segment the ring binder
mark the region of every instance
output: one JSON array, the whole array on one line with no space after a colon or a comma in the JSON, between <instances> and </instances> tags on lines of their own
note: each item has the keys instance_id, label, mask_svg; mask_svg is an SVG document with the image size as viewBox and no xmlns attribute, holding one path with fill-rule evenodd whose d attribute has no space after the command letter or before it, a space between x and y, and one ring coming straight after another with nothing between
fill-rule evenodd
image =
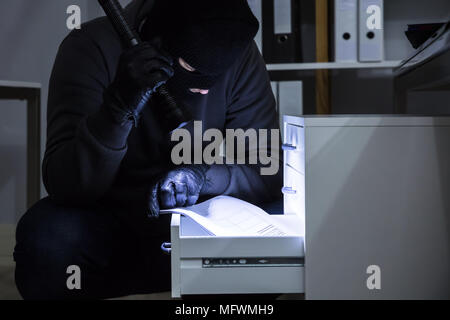
<instances>
[{"instance_id":1,"label":"ring binder","mask_svg":"<svg viewBox=\"0 0 450 320\"><path fill-rule=\"evenodd\" d=\"M384 60L384 0L359 0L359 61L364 62L378 62Z\"/></svg>"},{"instance_id":2,"label":"ring binder","mask_svg":"<svg viewBox=\"0 0 450 320\"><path fill-rule=\"evenodd\" d=\"M263 55L266 63L285 63L302 62L301 37L300 0L262 0L262 14L263 20L262 32L263 44Z\"/></svg>"},{"instance_id":3,"label":"ring binder","mask_svg":"<svg viewBox=\"0 0 450 320\"><path fill-rule=\"evenodd\" d=\"M335 55L335 62L357 62L358 58L358 0L334 0L334 33Z\"/></svg>"}]
</instances>

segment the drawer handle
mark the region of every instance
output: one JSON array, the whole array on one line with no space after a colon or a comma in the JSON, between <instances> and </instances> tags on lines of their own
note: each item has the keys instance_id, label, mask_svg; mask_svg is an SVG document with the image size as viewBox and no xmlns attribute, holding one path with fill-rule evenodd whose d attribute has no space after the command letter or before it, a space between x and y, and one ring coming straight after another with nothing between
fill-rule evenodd
<instances>
[{"instance_id":1,"label":"drawer handle","mask_svg":"<svg viewBox=\"0 0 450 320\"><path fill-rule=\"evenodd\" d=\"M287 151L291 151L296 150L296 146L295 146L291 144L282 144L282 150Z\"/></svg>"},{"instance_id":2,"label":"drawer handle","mask_svg":"<svg viewBox=\"0 0 450 320\"><path fill-rule=\"evenodd\" d=\"M283 187L282 189L282 193L285 194L295 194L298 192L295 190L291 188L293 187Z\"/></svg>"},{"instance_id":3,"label":"drawer handle","mask_svg":"<svg viewBox=\"0 0 450 320\"><path fill-rule=\"evenodd\" d=\"M171 243L167 242L163 242L161 246L161 250L167 254L169 254L170 256L171 250Z\"/></svg>"}]
</instances>

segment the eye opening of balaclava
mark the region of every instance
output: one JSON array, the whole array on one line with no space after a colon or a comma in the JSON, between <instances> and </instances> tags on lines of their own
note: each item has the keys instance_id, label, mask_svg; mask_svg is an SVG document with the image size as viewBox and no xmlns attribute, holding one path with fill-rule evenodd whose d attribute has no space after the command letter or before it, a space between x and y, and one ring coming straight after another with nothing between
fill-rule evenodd
<instances>
[{"instance_id":1,"label":"eye opening of balaclava","mask_svg":"<svg viewBox=\"0 0 450 320\"><path fill-rule=\"evenodd\" d=\"M141 30L142 37L146 40L150 40L156 37L160 37L165 48L173 57L175 61L174 65L175 75L169 82L178 89L210 89L216 82L241 55L257 33L259 26L258 22L252 13L246 0L191 0L187 1L177 0L155 0L155 4ZM197 71L192 72L185 69L177 62L180 57Z\"/></svg>"}]
</instances>

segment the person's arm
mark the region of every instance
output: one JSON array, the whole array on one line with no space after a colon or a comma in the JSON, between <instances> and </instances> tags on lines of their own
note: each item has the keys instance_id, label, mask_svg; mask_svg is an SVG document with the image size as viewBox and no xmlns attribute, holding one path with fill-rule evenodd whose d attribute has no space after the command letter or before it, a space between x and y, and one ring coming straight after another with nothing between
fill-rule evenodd
<instances>
[{"instance_id":1,"label":"person's arm","mask_svg":"<svg viewBox=\"0 0 450 320\"><path fill-rule=\"evenodd\" d=\"M108 37L106 30L89 30L84 29L72 32L61 44L54 66L50 82L48 108L47 144L43 165L43 176L45 185L50 196L59 203L70 204L90 203L100 199L109 191L115 180L122 160L127 151L127 138L140 113L157 88L166 81L173 73L168 59L150 44L145 43L123 52L119 44L113 45L109 42L105 49L90 37L93 32L104 32L103 36ZM121 197L128 197L125 192ZM138 195L130 195L134 198Z\"/></svg>"},{"instance_id":2,"label":"person's arm","mask_svg":"<svg viewBox=\"0 0 450 320\"><path fill-rule=\"evenodd\" d=\"M259 129L268 129L268 150L271 150L270 129L279 129L278 116L276 110L274 98L265 64L254 42L252 43L244 55L236 69L235 77L230 79L229 99L225 129L255 129L258 133ZM279 148L273 150L272 158L278 162L276 175L261 175L260 168L265 167L259 163L255 165L250 164L247 157L245 165L234 164L230 165L212 165L207 172L207 179L212 187L204 192L220 194L231 195L256 204L273 201L281 197L282 177L281 153ZM280 136L274 146L279 146Z\"/></svg>"},{"instance_id":3,"label":"person's arm","mask_svg":"<svg viewBox=\"0 0 450 320\"><path fill-rule=\"evenodd\" d=\"M160 208L167 209L184 206L190 206L197 202L218 195L230 195L255 204L267 203L277 200L281 197L282 173L280 162L280 141L278 119L274 99L265 65L256 46L253 42L246 51L242 59L235 65L227 76L229 87L227 91L228 100L227 107L225 129L235 129L244 132L250 129L257 138L246 151L253 151L267 153L266 159L269 163L261 163L259 156L255 164L250 163L251 152L227 158L234 164L191 165L179 166L168 172L158 181L154 183L151 191L147 193L149 201L147 216L152 217L158 217ZM260 130L265 130L266 144L260 145L261 140ZM244 160L244 164L237 164L237 159ZM136 199L135 204L142 203L142 200ZM275 134L272 142L272 129ZM226 141L226 145L230 145L230 141Z\"/></svg>"},{"instance_id":4,"label":"person's arm","mask_svg":"<svg viewBox=\"0 0 450 320\"><path fill-rule=\"evenodd\" d=\"M127 151L126 141L132 126L121 126L116 124L102 106L103 100L103 93L110 81L106 63L100 50L93 41L81 31L74 31L61 43L54 65L49 86L47 137L46 151L43 162L43 180L50 197L59 202L67 204L73 204L87 202L98 199L110 187L119 168L121 162Z\"/></svg>"}]
</instances>

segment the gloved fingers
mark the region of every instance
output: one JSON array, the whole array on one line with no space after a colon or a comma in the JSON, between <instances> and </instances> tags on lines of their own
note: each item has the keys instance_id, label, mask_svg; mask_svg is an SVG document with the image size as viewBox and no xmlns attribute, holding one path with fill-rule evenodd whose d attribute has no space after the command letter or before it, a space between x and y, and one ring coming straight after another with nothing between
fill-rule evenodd
<instances>
[{"instance_id":1,"label":"gloved fingers","mask_svg":"<svg viewBox=\"0 0 450 320\"><path fill-rule=\"evenodd\" d=\"M156 71L162 70L163 71L170 77L174 76L174 70L171 66L171 65L164 61L157 58L157 59L150 60L146 62L141 66L142 70L146 73L152 73Z\"/></svg>"},{"instance_id":2,"label":"gloved fingers","mask_svg":"<svg viewBox=\"0 0 450 320\"><path fill-rule=\"evenodd\" d=\"M188 195L190 196L198 194L202 186L200 185L201 183L202 182L198 180L200 179L195 179L194 175L190 175L190 176L186 181Z\"/></svg>"},{"instance_id":3,"label":"gloved fingers","mask_svg":"<svg viewBox=\"0 0 450 320\"><path fill-rule=\"evenodd\" d=\"M191 206L195 204L198 200L199 196L199 194L194 194L196 195L190 195L187 197L186 204L184 205L188 206Z\"/></svg>"},{"instance_id":4,"label":"gloved fingers","mask_svg":"<svg viewBox=\"0 0 450 320\"><path fill-rule=\"evenodd\" d=\"M160 204L162 208L167 209L173 208L176 207L176 202L174 185L170 179L166 179L160 186L159 192L160 200Z\"/></svg>"},{"instance_id":5,"label":"gloved fingers","mask_svg":"<svg viewBox=\"0 0 450 320\"><path fill-rule=\"evenodd\" d=\"M150 58L150 59L155 56L155 51L153 47L146 42L143 42L139 44L124 51L121 55L121 60L129 62L139 61L143 61Z\"/></svg>"},{"instance_id":6,"label":"gloved fingers","mask_svg":"<svg viewBox=\"0 0 450 320\"><path fill-rule=\"evenodd\" d=\"M123 53L121 58L127 61L136 62L140 64L146 61L154 59L159 59L165 62L170 65L173 65L173 60L171 56L164 53L159 50L147 42L144 42L136 46L127 50Z\"/></svg>"},{"instance_id":7,"label":"gloved fingers","mask_svg":"<svg viewBox=\"0 0 450 320\"><path fill-rule=\"evenodd\" d=\"M173 64L173 59L169 54L162 50L149 45L149 47L142 51L142 56L145 60L158 59L162 60L163 61L172 66Z\"/></svg>"},{"instance_id":8,"label":"gloved fingers","mask_svg":"<svg viewBox=\"0 0 450 320\"><path fill-rule=\"evenodd\" d=\"M149 208L149 217L152 218L157 218L159 215L160 208L159 205L158 193L159 185L157 184L153 186L151 192L150 191Z\"/></svg>"},{"instance_id":9,"label":"gloved fingers","mask_svg":"<svg viewBox=\"0 0 450 320\"><path fill-rule=\"evenodd\" d=\"M201 187L195 179L192 178L187 180L186 184L187 188L187 195L186 206L190 206L195 204L198 200Z\"/></svg>"},{"instance_id":10,"label":"gloved fingers","mask_svg":"<svg viewBox=\"0 0 450 320\"><path fill-rule=\"evenodd\" d=\"M173 65L174 62L172 57L170 53L166 50L165 50L163 45L163 41L161 37L156 37L149 41L148 41L151 45L157 49L161 54L169 59L171 63L169 64Z\"/></svg>"},{"instance_id":11,"label":"gloved fingers","mask_svg":"<svg viewBox=\"0 0 450 320\"><path fill-rule=\"evenodd\" d=\"M168 60L170 65L173 66L174 62L174 59L173 58L168 51L167 51L161 47L162 48L158 48L159 51L162 55L163 56Z\"/></svg>"},{"instance_id":12,"label":"gloved fingers","mask_svg":"<svg viewBox=\"0 0 450 320\"><path fill-rule=\"evenodd\" d=\"M174 182L176 194L176 205L177 207L181 207L185 205L187 200L187 187L185 183L175 182Z\"/></svg>"},{"instance_id":13,"label":"gloved fingers","mask_svg":"<svg viewBox=\"0 0 450 320\"><path fill-rule=\"evenodd\" d=\"M146 41L156 48L161 49L162 45L162 41L163 42L161 37L160 36L156 36L151 39Z\"/></svg>"},{"instance_id":14,"label":"gloved fingers","mask_svg":"<svg viewBox=\"0 0 450 320\"><path fill-rule=\"evenodd\" d=\"M142 79L142 86L150 89L151 90L155 90L159 87L164 84L170 79L169 75L165 72L160 70L153 72L148 78Z\"/></svg>"},{"instance_id":15,"label":"gloved fingers","mask_svg":"<svg viewBox=\"0 0 450 320\"><path fill-rule=\"evenodd\" d=\"M166 209L169 208L194 205L198 200L205 180L202 176L200 172L191 168L179 168L168 173L164 180L162 180L160 187L160 206Z\"/></svg>"}]
</instances>

